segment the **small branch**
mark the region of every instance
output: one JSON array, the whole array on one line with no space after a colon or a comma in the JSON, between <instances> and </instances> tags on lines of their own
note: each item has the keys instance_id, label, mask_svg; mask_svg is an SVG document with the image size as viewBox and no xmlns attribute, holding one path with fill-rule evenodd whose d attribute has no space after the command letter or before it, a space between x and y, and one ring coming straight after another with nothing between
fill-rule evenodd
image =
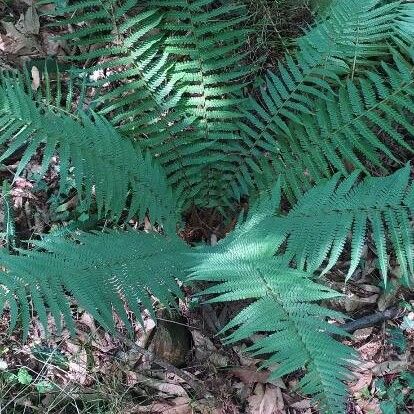
<instances>
[{"instance_id":1,"label":"small branch","mask_svg":"<svg viewBox=\"0 0 414 414\"><path fill-rule=\"evenodd\" d=\"M180 369L158 357L148 350L138 345L126 337L120 334L116 334L125 344L138 353L148 358L155 364L163 368L167 371L172 373L184 380L196 393L196 397L204 397L209 394L206 388L202 382L190 374Z\"/></svg>"},{"instance_id":2,"label":"small branch","mask_svg":"<svg viewBox=\"0 0 414 414\"><path fill-rule=\"evenodd\" d=\"M389 308L381 312L377 312L373 314L362 317L356 320L350 321L340 326L347 332L351 333L359 329L370 327L376 325L385 321L395 319L401 316L401 310L396 307L392 307L394 308Z\"/></svg>"}]
</instances>

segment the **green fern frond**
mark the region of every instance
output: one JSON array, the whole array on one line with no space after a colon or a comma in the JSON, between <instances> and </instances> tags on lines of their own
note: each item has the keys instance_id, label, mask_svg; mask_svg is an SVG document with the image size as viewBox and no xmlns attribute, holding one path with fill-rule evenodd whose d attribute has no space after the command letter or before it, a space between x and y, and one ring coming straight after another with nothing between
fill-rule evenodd
<instances>
[{"instance_id":1,"label":"green fern frond","mask_svg":"<svg viewBox=\"0 0 414 414\"><path fill-rule=\"evenodd\" d=\"M414 284L414 237L411 224L414 208L414 184L410 179L410 165L387 177L367 178L360 183L356 182L358 174L354 173L341 182L338 176L312 189L302 197L285 218L277 219L273 224L273 229L280 235L274 246L279 246L287 239L285 256L296 263L299 268L312 272L316 271L328 260L322 273L329 271L336 263L344 250L348 237L350 237L351 253L351 264L346 278L351 278L361 259L365 242L370 230L376 249L380 271L385 285L387 278L389 252L393 252L399 264L402 276L407 284Z\"/></svg>"},{"instance_id":2,"label":"green fern frond","mask_svg":"<svg viewBox=\"0 0 414 414\"><path fill-rule=\"evenodd\" d=\"M342 314L317 305L317 301L338 298L339 294L324 286L312 281L311 274L288 267L283 259L274 256L274 235L263 230L278 202L278 187L272 198L253 209L245 223L238 226L234 233L222 241L215 247L200 251L196 256L198 263L193 269L191 280L198 280L214 282L213 286L205 290L202 295L215 295L209 302L220 302L246 300L252 301L222 330L227 334L226 341L230 343L243 340L259 333L263 335L247 350L256 355L266 355L266 359L262 366L273 368L272 378L288 374L303 368L306 372L299 384L303 392L315 397L323 413L341 414L345 412L347 391L344 382L350 378L349 365L357 358L353 350L333 339L332 335L345 335L341 328L327 320L343 318Z\"/></svg>"},{"instance_id":3,"label":"green fern frond","mask_svg":"<svg viewBox=\"0 0 414 414\"><path fill-rule=\"evenodd\" d=\"M326 65L336 67L336 73L349 73L354 74L373 66L377 66L379 62L391 56L390 46L395 47L395 42L404 37L408 26L403 24L413 18L414 9L410 1L396 1L384 2L376 0L368 0L364 1L352 0L347 1L333 0L324 12L322 20L296 41L300 55L319 56L322 60L322 66Z\"/></svg>"},{"instance_id":4,"label":"green fern frond","mask_svg":"<svg viewBox=\"0 0 414 414\"><path fill-rule=\"evenodd\" d=\"M197 194L196 203L205 207L221 206L225 207L231 204L234 199L227 199L217 184L223 174L222 167L227 160L223 155L223 149L231 147L238 134L237 122L240 118L239 107L243 101L242 90L247 76L251 74L252 68L243 62L245 55L241 50L248 32L239 26L246 18L245 8L236 2L205 0L200 1L178 0L149 2L162 8L166 17L161 25L167 36L165 43L166 50L175 61L174 70L180 77L180 83L185 87L186 111L190 119L196 119L187 133L186 143L182 145L184 162L189 147L193 149L191 156L191 164L197 168L186 168L188 178L193 185L185 191L193 191ZM177 187L178 194L185 193L182 166L173 159L171 152L163 152L160 157L170 179ZM193 150L199 148L198 153Z\"/></svg>"},{"instance_id":5,"label":"green fern frond","mask_svg":"<svg viewBox=\"0 0 414 414\"><path fill-rule=\"evenodd\" d=\"M345 80L339 88L332 90L327 78L318 80L319 85L313 87L302 83L296 91L292 77L281 69L282 79L270 74L268 80L266 89L262 90L261 103L251 100L251 110L246 112L246 122L241 125L244 138L243 142L248 145L239 162L253 177L257 173L249 166L255 164L260 171L263 158L268 160L267 168L271 168L275 174L281 174L285 177L286 185L291 199L298 198L312 183L331 176L334 170L347 175L347 164L365 171L367 162L383 169L383 157L399 162L395 154L397 148L413 152L412 143L405 137L413 135L412 119L414 112L414 67L412 61L405 60L397 51L393 51L394 65L382 63L380 72L369 71L359 78ZM298 100L292 103L292 97ZM382 137L377 133L382 130ZM387 144L385 138L392 143Z\"/></svg>"},{"instance_id":6,"label":"green fern frond","mask_svg":"<svg viewBox=\"0 0 414 414\"><path fill-rule=\"evenodd\" d=\"M309 181L319 182L322 178L332 176L332 169L346 175L350 165L367 173L367 162L385 172L384 159L401 162L397 154L402 151L413 153L413 144L409 138L414 132L412 121L414 114L414 65L395 53L393 66L383 63L381 72L367 72L364 77L345 81L335 94L331 94L329 99L314 100L315 110L313 115L301 114L301 122L290 123L290 135L288 144L281 155L292 168L286 177L297 198L301 191L301 186L295 183L302 183L302 189L309 185ZM306 170L308 180L303 179Z\"/></svg>"},{"instance_id":7,"label":"green fern frond","mask_svg":"<svg viewBox=\"0 0 414 414\"><path fill-rule=\"evenodd\" d=\"M101 1L74 1L69 5L59 9L58 14L66 16L51 25L62 27L69 25L74 29L61 36L74 48L79 48L79 52L66 58L79 68L74 68L73 72L88 79L88 86L98 92L90 105L95 111L103 115L107 115L113 125L118 126L123 132L144 138L150 136L154 139L163 140L170 135L166 131L167 125L179 118L179 103L182 91L177 82L179 77L170 75L171 64L166 53L160 47L162 36L159 32L159 26L163 16L159 9L150 5L143 9L141 3L135 0L105 0Z\"/></svg>"},{"instance_id":8,"label":"green fern frond","mask_svg":"<svg viewBox=\"0 0 414 414\"><path fill-rule=\"evenodd\" d=\"M30 303L36 311L43 326L47 329L47 315L50 311L60 332L62 315L67 326L74 331L69 297L73 297L79 305L88 312L107 329L114 330L113 310L127 327L131 326L125 310L126 303L139 319L141 314L140 303L153 314L151 295L155 295L164 306L173 306L175 298L182 295L175 278L182 277L185 260L181 253L185 252L187 248L184 242L176 237L168 238L152 233L113 230L102 233L76 233L71 236L71 240L61 237L48 240L35 242L36 250L22 251L20 256L9 255L0 252L1 270L0 275L1 311L7 301L11 315L10 330L13 330L20 316L23 333L27 335L31 316Z\"/></svg>"},{"instance_id":9,"label":"green fern frond","mask_svg":"<svg viewBox=\"0 0 414 414\"><path fill-rule=\"evenodd\" d=\"M78 117L69 115L53 106L40 106L26 94L20 81L12 78L3 78L3 83L0 88L0 145L8 145L0 157L0 162L17 153L21 153L16 175L19 176L35 154L42 148L43 157L38 176L42 177L48 169L52 158L56 153L59 157L60 191L64 194L68 189L68 176L73 173L74 180L80 203L87 209L96 203L99 215L106 216L109 212L113 218L119 218L129 201L129 217L136 215L142 219L148 210L152 220L164 225L170 231L174 233L180 208L161 168L148 153L142 153L139 148L130 141L125 139L103 118L96 115L90 118L80 112Z\"/></svg>"}]
</instances>

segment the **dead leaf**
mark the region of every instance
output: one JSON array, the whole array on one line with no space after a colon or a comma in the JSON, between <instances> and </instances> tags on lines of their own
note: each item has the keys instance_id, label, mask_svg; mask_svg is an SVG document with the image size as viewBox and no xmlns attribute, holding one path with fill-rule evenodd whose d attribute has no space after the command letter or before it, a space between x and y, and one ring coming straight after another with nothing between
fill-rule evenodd
<instances>
[{"instance_id":1,"label":"dead leaf","mask_svg":"<svg viewBox=\"0 0 414 414\"><path fill-rule=\"evenodd\" d=\"M234 368L229 370L230 373L247 385L251 385L255 383L259 383L264 384L266 383L270 373L267 371L258 371L253 368Z\"/></svg>"},{"instance_id":2,"label":"dead leaf","mask_svg":"<svg viewBox=\"0 0 414 414\"><path fill-rule=\"evenodd\" d=\"M39 17L35 7L31 6L26 10L26 12L24 16L24 24L25 32L29 34L33 34L35 35L39 34L40 26Z\"/></svg>"},{"instance_id":3,"label":"dead leaf","mask_svg":"<svg viewBox=\"0 0 414 414\"><path fill-rule=\"evenodd\" d=\"M282 394L280 388L270 385L270 384L265 386L259 383L255 388L254 394L248 398L248 414L285 414L284 403Z\"/></svg>"},{"instance_id":4,"label":"dead leaf","mask_svg":"<svg viewBox=\"0 0 414 414\"><path fill-rule=\"evenodd\" d=\"M255 383L260 383L265 384L267 383L272 384L282 389L286 389L286 387L282 380L278 378L278 379L269 380L270 371L266 370L259 370L254 366L251 367L241 368L233 368L229 370L230 373L247 385L251 385Z\"/></svg>"},{"instance_id":5,"label":"dead leaf","mask_svg":"<svg viewBox=\"0 0 414 414\"><path fill-rule=\"evenodd\" d=\"M357 329L353 334L353 338L358 341L366 340L372 333L374 328L372 327L367 327L369 328L365 328Z\"/></svg>"},{"instance_id":6,"label":"dead leaf","mask_svg":"<svg viewBox=\"0 0 414 414\"><path fill-rule=\"evenodd\" d=\"M136 373L136 377L137 381L141 384L149 387L166 394L175 396L186 397L188 396L187 393L181 385L175 384L170 383L162 381L142 375L143 374Z\"/></svg>"},{"instance_id":7,"label":"dead leaf","mask_svg":"<svg viewBox=\"0 0 414 414\"><path fill-rule=\"evenodd\" d=\"M358 379L356 383L351 384L350 387L351 390L354 394L359 392L363 389L367 387L371 384L373 377L373 373L369 371L366 372L358 375Z\"/></svg>"},{"instance_id":8,"label":"dead leaf","mask_svg":"<svg viewBox=\"0 0 414 414\"><path fill-rule=\"evenodd\" d=\"M389 374L398 373L407 370L409 367L409 362L406 360L389 360L391 361L386 361L375 366L372 371L374 375L381 376L387 375Z\"/></svg>"},{"instance_id":9,"label":"dead leaf","mask_svg":"<svg viewBox=\"0 0 414 414\"><path fill-rule=\"evenodd\" d=\"M5 21L1 21L1 23L6 32L6 35L0 35L0 50L5 53L10 54L17 54L21 55L31 53L33 50L38 48L37 44L34 40L17 29L13 23Z\"/></svg>"},{"instance_id":10,"label":"dead leaf","mask_svg":"<svg viewBox=\"0 0 414 414\"><path fill-rule=\"evenodd\" d=\"M125 414L146 413L155 414L192 414L193 410L191 406L191 400L187 397L179 397L172 400L167 401L163 402L157 402L148 406L137 406L132 409L125 411Z\"/></svg>"},{"instance_id":11,"label":"dead leaf","mask_svg":"<svg viewBox=\"0 0 414 414\"><path fill-rule=\"evenodd\" d=\"M32 66L31 72L32 82L31 84L32 90L37 91L40 85L40 74L39 70L36 66Z\"/></svg>"},{"instance_id":12,"label":"dead leaf","mask_svg":"<svg viewBox=\"0 0 414 414\"><path fill-rule=\"evenodd\" d=\"M68 378L74 382L81 385L85 385L87 381L87 354L85 348L80 348L76 356L73 361L69 361L69 367Z\"/></svg>"},{"instance_id":13,"label":"dead leaf","mask_svg":"<svg viewBox=\"0 0 414 414\"><path fill-rule=\"evenodd\" d=\"M298 402L293 403L289 405L289 408L294 408L300 410L306 410L311 408L311 403L309 399L305 399Z\"/></svg>"}]
</instances>

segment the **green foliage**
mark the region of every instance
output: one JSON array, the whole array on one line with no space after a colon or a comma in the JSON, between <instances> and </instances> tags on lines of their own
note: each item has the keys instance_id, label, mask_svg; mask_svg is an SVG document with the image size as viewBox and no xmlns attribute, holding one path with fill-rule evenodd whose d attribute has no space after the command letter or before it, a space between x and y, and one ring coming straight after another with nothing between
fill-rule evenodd
<instances>
[{"instance_id":1,"label":"green foliage","mask_svg":"<svg viewBox=\"0 0 414 414\"><path fill-rule=\"evenodd\" d=\"M346 241L350 238L351 262L347 277L351 277L360 262L365 241L369 228L375 245L381 272L385 285L387 281L388 258L386 239L390 240L388 249L394 252L400 267L401 274L408 285L413 285L414 246L413 233L410 226L414 210L414 184L410 179L410 164L388 177L366 178L362 183L356 183L358 173L353 174L341 182L338 176L312 189L302 197L285 218L274 220L274 231L284 235L277 241L277 248L286 240L285 255L289 261L294 261L299 268L314 272L321 267L325 260L329 259L322 273L328 272L335 265L344 249Z\"/></svg>"},{"instance_id":2,"label":"green foliage","mask_svg":"<svg viewBox=\"0 0 414 414\"><path fill-rule=\"evenodd\" d=\"M2 185L1 194L1 204L4 216L3 219L3 225L4 231L0 233L0 236L6 248L10 250L13 246L14 248L16 234L14 214L10 194L11 188L9 183L5 180Z\"/></svg>"},{"instance_id":3,"label":"green foliage","mask_svg":"<svg viewBox=\"0 0 414 414\"><path fill-rule=\"evenodd\" d=\"M15 326L20 312L24 335L28 332L31 315L29 297L43 325L47 329L47 312L50 311L55 320L57 331L61 330L62 315L67 325L74 333L74 328L68 293L75 298L78 304L89 313L107 329L114 330L113 310L120 317L127 327L131 326L124 307L125 302L129 304L136 317L140 319L139 301L151 312L153 308L149 295L153 292L166 307L173 305L176 296L181 296L181 292L174 278L181 276L186 262L181 255L188 247L176 236L168 238L152 233L113 230L102 233L86 233L78 232L72 235L71 239L54 237L34 242L35 250L22 250L20 256L1 253L0 260L5 269L0 272L0 284L4 286L0 298L2 310L6 300L10 306L11 331Z\"/></svg>"},{"instance_id":4,"label":"green foliage","mask_svg":"<svg viewBox=\"0 0 414 414\"><path fill-rule=\"evenodd\" d=\"M175 231L177 203L167 182L163 171L148 153L143 152L129 140L122 137L103 117L96 115L89 117L79 111L76 117L51 105L42 106L31 100L20 81L12 78L4 78L0 90L0 127L2 131L0 144L8 143L8 148L0 155L0 163L23 149L16 175L18 177L39 149L43 148L43 158L38 176L42 177L48 169L54 155L59 155L60 191L65 194L68 190L68 176L73 174L79 202L87 211L94 202L99 214L105 216L110 212L113 217L118 218L126 207L128 194L130 196L128 201L129 217L137 214L142 219L149 208L151 219L166 225L167 230Z\"/></svg>"},{"instance_id":5,"label":"green foliage","mask_svg":"<svg viewBox=\"0 0 414 414\"><path fill-rule=\"evenodd\" d=\"M274 210L278 198L276 189L276 197L253 208L245 222L240 223L232 235L220 242L217 246L206 251L201 250L195 257L196 264L191 275L192 280L215 282L213 286L203 291L204 295L216 295L210 302L238 301L247 299L252 302L244 308L223 330L227 335L227 344L246 339L255 334L266 333L247 349L255 355L267 355L262 367L278 367L272 372L272 377L279 377L305 367L306 373L299 384L303 392L315 396L323 412L328 411L332 413L344 414L346 405L346 391L342 381L350 379L350 372L347 367L356 356L352 350L333 339L332 335L345 335L341 328L325 319L342 319L344 315L320 306L314 302L338 298L339 294L324 286L313 281L312 274L287 266L283 257L274 256L274 241L272 236L264 237L263 226Z\"/></svg>"},{"instance_id":6,"label":"green foliage","mask_svg":"<svg viewBox=\"0 0 414 414\"><path fill-rule=\"evenodd\" d=\"M375 0L371 1L333 2L327 17L297 41L298 51L294 57L287 55L285 63L279 62L278 74L268 71L263 86L256 94L261 98L251 97L244 110L244 119L240 126L242 135L237 179L245 182L248 188L257 185L255 178L260 170L270 169L272 174L285 174L288 194L292 201L314 182L332 175L332 168L346 174L346 163L363 170L367 160L377 165L383 165L378 158L381 152L390 159L395 158L391 150L377 136L378 128L382 128L393 146L412 149L399 130L400 126L412 134L411 122L407 119L405 111L413 110L413 73L412 69L413 51L410 42L406 42L405 38L413 39L409 24L414 18L414 8L412 3L391 2L384 6ZM382 62L378 73L378 62L392 57L395 62L391 65ZM263 153L267 156L270 165L262 166ZM352 78L344 81L341 77L350 73ZM359 73L360 77L356 78L356 67Z\"/></svg>"}]
</instances>

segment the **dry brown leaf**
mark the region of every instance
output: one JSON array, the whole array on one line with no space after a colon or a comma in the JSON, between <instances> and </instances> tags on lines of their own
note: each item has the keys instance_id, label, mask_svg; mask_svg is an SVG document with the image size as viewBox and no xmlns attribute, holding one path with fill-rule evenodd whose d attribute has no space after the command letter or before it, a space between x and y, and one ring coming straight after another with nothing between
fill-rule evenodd
<instances>
[{"instance_id":1,"label":"dry brown leaf","mask_svg":"<svg viewBox=\"0 0 414 414\"><path fill-rule=\"evenodd\" d=\"M144 386L147 386L165 394L174 396L187 397L187 393L181 385L170 383L145 376L136 372L136 376L139 383Z\"/></svg>"},{"instance_id":2,"label":"dry brown leaf","mask_svg":"<svg viewBox=\"0 0 414 414\"><path fill-rule=\"evenodd\" d=\"M32 38L16 28L19 22L14 25L13 23L5 21L0 21L7 34L0 36L0 50L7 54L17 54L21 55L31 53L35 49L39 49L38 45Z\"/></svg>"},{"instance_id":3,"label":"dry brown leaf","mask_svg":"<svg viewBox=\"0 0 414 414\"><path fill-rule=\"evenodd\" d=\"M356 382L350 385L350 389L354 394L357 393L363 389L371 384L373 377L373 373L369 371L366 371L366 372L362 374L358 374L358 378Z\"/></svg>"},{"instance_id":4,"label":"dry brown leaf","mask_svg":"<svg viewBox=\"0 0 414 414\"><path fill-rule=\"evenodd\" d=\"M161 414L192 414L193 410L191 406L191 400L187 397L179 397L172 400L163 402L157 402L149 406L138 406L131 410L126 411L126 414L142 413Z\"/></svg>"},{"instance_id":5,"label":"dry brown leaf","mask_svg":"<svg viewBox=\"0 0 414 414\"><path fill-rule=\"evenodd\" d=\"M247 385L251 385L255 383L261 383L263 384L268 383L276 386L282 389L287 389L282 379L278 378L269 380L270 371L266 370L259 370L254 366L243 368L242 367L238 368L233 368L229 370L230 373Z\"/></svg>"},{"instance_id":6,"label":"dry brown leaf","mask_svg":"<svg viewBox=\"0 0 414 414\"><path fill-rule=\"evenodd\" d=\"M274 386L269 384L265 386L259 383L255 388L253 395L248 398L248 414L285 414L284 403L282 394L280 388Z\"/></svg>"},{"instance_id":7,"label":"dry brown leaf","mask_svg":"<svg viewBox=\"0 0 414 414\"><path fill-rule=\"evenodd\" d=\"M366 340L372 333L374 328L372 327L367 327L369 328L365 328L357 329L353 334L353 338L358 341Z\"/></svg>"},{"instance_id":8,"label":"dry brown leaf","mask_svg":"<svg viewBox=\"0 0 414 414\"><path fill-rule=\"evenodd\" d=\"M386 361L375 366L372 371L374 375L381 376L383 376L389 374L398 373L407 370L409 367L409 362L406 360L389 360L391 361Z\"/></svg>"},{"instance_id":9,"label":"dry brown leaf","mask_svg":"<svg viewBox=\"0 0 414 414\"><path fill-rule=\"evenodd\" d=\"M363 413L376 414L382 414L382 410L380 408L378 399L374 398L373 398L368 401L366 400L358 400L358 406L362 409Z\"/></svg>"},{"instance_id":10,"label":"dry brown leaf","mask_svg":"<svg viewBox=\"0 0 414 414\"><path fill-rule=\"evenodd\" d=\"M342 299L345 309L348 313L366 307L367 304L372 304L377 302L379 296L378 294L374 294L367 297L360 297L352 293Z\"/></svg>"},{"instance_id":11,"label":"dry brown leaf","mask_svg":"<svg viewBox=\"0 0 414 414\"><path fill-rule=\"evenodd\" d=\"M258 371L254 368L234 368L229 370L230 373L247 385L251 385L255 383L259 383L264 384L267 382L270 373L267 371Z\"/></svg>"},{"instance_id":12,"label":"dry brown leaf","mask_svg":"<svg viewBox=\"0 0 414 414\"><path fill-rule=\"evenodd\" d=\"M87 374L88 376L87 367L87 354L85 349L80 348L76 356L73 360L69 362L68 377L70 380L81 385L85 385L87 381Z\"/></svg>"},{"instance_id":13,"label":"dry brown leaf","mask_svg":"<svg viewBox=\"0 0 414 414\"><path fill-rule=\"evenodd\" d=\"M309 399L305 399L298 402L293 403L289 405L289 408L294 408L300 410L306 410L311 408L311 403Z\"/></svg>"}]
</instances>

